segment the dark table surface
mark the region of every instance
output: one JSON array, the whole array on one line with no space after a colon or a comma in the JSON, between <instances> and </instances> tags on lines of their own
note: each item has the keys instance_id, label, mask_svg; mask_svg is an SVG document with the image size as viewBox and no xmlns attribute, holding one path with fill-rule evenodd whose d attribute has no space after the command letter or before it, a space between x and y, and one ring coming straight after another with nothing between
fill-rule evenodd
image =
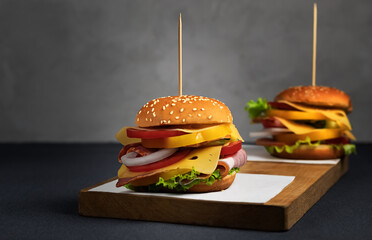
<instances>
[{"instance_id":1,"label":"dark table surface","mask_svg":"<svg viewBox=\"0 0 372 240\"><path fill-rule=\"evenodd\" d=\"M290 239L372 239L372 161L368 153L372 148L372 144L357 144L358 154L351 157L349 172L344 176L287 232L262 232L258 231L152 222L84 217L78 215L78 196L79 190L115 176L119 165L116 160L117 155L121 147L117 144L0 144L0 239L150 239Z\"/></svg>"}]
</instances>

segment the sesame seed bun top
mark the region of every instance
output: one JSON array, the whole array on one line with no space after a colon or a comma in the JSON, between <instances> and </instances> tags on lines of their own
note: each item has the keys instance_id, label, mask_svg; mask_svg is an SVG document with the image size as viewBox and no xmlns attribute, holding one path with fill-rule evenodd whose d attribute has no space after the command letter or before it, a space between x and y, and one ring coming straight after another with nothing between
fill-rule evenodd
<instances>
[{"instance_id":1,"label":"sesame seed bun top","mask_svg":"<svg viewBox=\"0 0 372 240\"><path fill-rule=\"evenodd\" d=\"M228 107L223 103L218 100L206 97L190 95L184 95L180 96L171 96L154 99L145 104L139 111L135 120L135 124L140 127L153 127L173 125L206 124L213 124L232 123L233 119L232 115Z\"/></svg>"},{"instance_id":2,"label":"sesame seed bun top","mask_svg":"<svg viewBox=\"0 0 372 240\"><path fill-rule=\"evenodd\" d=\"M285 100L290 102L308 105L316 107L329 108L341 109L347 112L352 112L352 104L349 96L344 92L338 89L330 87L320 86L297 86L295 87L291 87L283 91L276 96L274 100L275 101Z\"/></svg>"}]
</instances>

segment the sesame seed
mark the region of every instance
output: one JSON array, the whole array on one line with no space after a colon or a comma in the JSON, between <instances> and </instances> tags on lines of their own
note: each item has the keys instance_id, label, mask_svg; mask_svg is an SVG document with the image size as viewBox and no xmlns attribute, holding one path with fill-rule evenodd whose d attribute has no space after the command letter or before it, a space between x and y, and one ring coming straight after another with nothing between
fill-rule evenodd
<instances>
[{"instance_id":1,"label":"sesame seed","mask_svg":"<svg viewBox=\"0 0 372 240\"><path fill-rule=\"evenodd\" d=\"M150 118L150 122L152 122L152 118Z\"/></svg>"},{"instance_id":2,"label":"sesame seed","mask_svg":"<svg viewBox=\"0 0 372 240\"><path fill-rule=\"evenodd\" d=\"M202 117L201 116L200 112L199 114L197 114L198 117Z\"/></svg>"},{"instance_id":3,"label":"sesame seed","mask_svg":"<svg viewBox=\"0 0 372 240\"><path fill-rule=\"evenodd\" d=\"M183 112L184 110L184 108L182 108L181 107L180 112Z\"/></svg>"},{"instance_id":4,"label":"sesame seed","mask_svg":"<svg viewBox=\"0 0 372 240\"><path fill-rule=\"evenodd\" d=\"M162 109L165 110L165 106L163 106Z\"/></svg>"},{"instance_id":5,"label":"sesame seed","mask_svg":"<svg viewBox=\"0 0 372 240\"><path fill-rule=\"evenodd\" d=\"M139 115L141 113L141 109L138 113Z\"/></svg>"},{"instance_id":6,"label":"sesame seed","mask_svg":"<svg viewBox=\"0 0 372 240\"><path fill-rule=\"evenodd\" d=\"M148 118L145 118L145 121L148 121Z\"/></svg>"},{"instance_id":7,"label":"sesame seed","mask_svg":"<svg viewBox=\"0 0 372 240\"><path fill-rule=\"evenodd\" d=\"M220 106L220 109L223 109L223 106Z\"/></svg>"},{"instance_id":8,"label":"sesame seed","mask_svg":"<svg viewBox=\"0 0 372 240\"><path fill-rule=\"evenodd\" d=\"M151 112L155 112L153 111L156 109L152 108Z\"/></svg>"},{"instance_id":9,"label":"sesame seed","mask_svg":"<svg viewBox=\"0 0 372 240\"><path fill-rule=\"evenodd\" d=\"M201 107L201 111L204 111L206 109L202 108Z\"/></svg>"},{"instance_id":10,"label":"sesame seed","mask_svg":"<svg viewBox=\"0 0 372 240\"><path fill-rule=\"evenodd\" d=\"M187 119L182 119L182 122L185 122L186 120Z\"/></svg>"},{"instance_id":11,"label":"sesame seed","mask_svg":"<svg viewBox=\"0 0 372 240\"><path fill-rule=\"evenodd\" d=\"M168 124L171 123L171 120L168 120Z\"/></svg>"},{"instance_id":12,"label":"sesame seed","mask_svg":"<svg viewBox=\"0 0 372 240\"><path fill-rule=\"evenodd\" d=\"M154 113L153 111L153 116L156 117L155 111Z\"/></svg>"},{"instance_id":13,"label":"sesame seed","mask_svg":"<svg viewBox=\"0 0 372 240\"><path fill-rule=\"evenodd\" d=\"M149 111L147 111L147 114L149 114Z\"/></svg>"},{"instance_id":14,"label":"sesame seed","mask_svg":"<svg viewBox=\"0 0 372 240\"><path fill-rule=\"evenodd\" d=\"M166 104L166 107L170 106L168 105L170 104Z\"/></svg>"},{"instance_id":15,"label":"sesame seed","mask_svg":"<svg viewBox=\"0 0 372 240\"><path fill-rule=\"evenodd\" d=\"M177 116L174 118L178 120L179 118L179 116Z\"/></svg>"},{"instance_id":16,"label":"sesame seed","mask_svg":"<svg viewBox=\"0 0 372 240\"><path fill-rule=\"evenodd\" d=\"M208 117L209 121L212 117L212 115L209 115Z\"/></svg>"},{"instance_id":17,"label":"sesame seed","mask_svg":"<svg viewBox=\"0 0 372 240\"><path fill-rule=\"evenodd\" d=\"M137 118L137 121L139 121L139 118Z\"/></svg>"},{"instance_id":18,"label":"sesame seed","mask_svg":"<svg viewBox=\"0 0 372 240\"><path fill-rule=\"evenodd\" d=\"M189 117L192 117L192 114L188 114Z\"/></svg>"},{"instance_id":19,"label":"sesame seed","mask_svg":"<svg viewBox=\"0 0 372 240\"><path fill-rule=\"evenodd\" d=\"M177 104L173 103L170 105L174 106Z\"/></svg>"},{"instance_id":20,"label":"sesame seed","mask_svg":"<svg viewBox=\"0 0 372 240\"><path fill-rule=\"evenodd\" d=\"M189 101L190 104L192 104L192 101Z\"/></svg>"},{"instance_id":21,"label":"sesame seed","mask_svg":"<svg viewBox=\"0 0 372 240\"><path fill-rule=\"evenodd\" d=\"M155 104L151 104L150 107L153 107L154 105Z\"/></svg>"},{"instance_id":22,"label":"sesame seed","mask_svg":"<svg viewBox=\"0 0 372 240\"><path fill-rule=\"evenodd\" d=\"M173 111L171 111L170 114L171 116L173 113Z\"/></svg>"},{"instance_id":23,"label":"sesame seed","mask_svg":"<svg viewBox=\"0 0 372 240\"><path fill-rule=\"evenodd\" d=\"M197 111L197 108L194 108L191 110L196 111Z\"/></svg>"}]
</instances>

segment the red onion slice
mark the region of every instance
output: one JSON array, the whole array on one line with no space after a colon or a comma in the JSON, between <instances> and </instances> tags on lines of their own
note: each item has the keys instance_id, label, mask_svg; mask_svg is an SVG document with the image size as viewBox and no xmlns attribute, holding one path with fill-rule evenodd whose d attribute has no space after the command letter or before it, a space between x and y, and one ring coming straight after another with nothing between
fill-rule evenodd
<instances>
[{"instance_id":1,"label":"red onion slice","mask_svg":"<svg viewBox=\"0 0 372 240\"><path fill-rule=\"evenodd\" d=\"M131 167L132 166L140 166L145 165L159 161L170 156L175 153L178 149L179 148L168 148L166 149L162 149L155 152L151 154L141 157L136 158L137 154L138 153L133 152L127 153L128 154L122 156L121 159L124 165Z\"/></svg>"}]
</instances>

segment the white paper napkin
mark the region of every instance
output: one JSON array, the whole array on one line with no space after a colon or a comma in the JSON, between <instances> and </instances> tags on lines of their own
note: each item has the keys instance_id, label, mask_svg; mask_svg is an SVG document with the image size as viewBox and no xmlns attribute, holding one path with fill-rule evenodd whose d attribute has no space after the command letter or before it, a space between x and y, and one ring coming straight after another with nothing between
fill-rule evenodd
<instances>
[{"instance_id":1,"label":"white paper napkin","mask_svg":"<svg viewBox=\"0 0 372 240\"><path fill-rule=\"evenodd\" d=\"M285 159L277 158L272 156L266 151L264 147L255 145L242 145L243 149L246 150L247 154L247 160L250 161L257 161L278 162L294 163L305 164L330 164L334 165L338 163L340 159L319 160L301 160Z\"/></svg>"},{"instance_id":2,"label":"white paper napkin","mask_svg":"<svg viewBox=\"0 0 372 240\"><path fill-rule=\"evenodd\" d=\"M226 190L217 192L205 193L185 193L180 194L158 193L140 193L129 190L124 187L116 188L116 180L112 181L89 190L89 191L100 192L107 192L125 194L143 195L162 196L173 198L178 198L200 200L204 200L224 202L235 202L258 203L265 203L277 195L294 180L295 176L262 175L264 174L252 174L238 173L233 184Z\"/></svg>"}]
</instances>

